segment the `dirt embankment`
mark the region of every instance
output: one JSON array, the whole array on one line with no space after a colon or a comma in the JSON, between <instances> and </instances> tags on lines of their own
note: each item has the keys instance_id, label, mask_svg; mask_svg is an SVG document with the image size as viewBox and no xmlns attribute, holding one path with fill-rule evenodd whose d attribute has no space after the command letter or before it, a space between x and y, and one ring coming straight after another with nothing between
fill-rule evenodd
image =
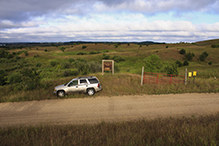
<instances>
[{"instance_id":1,"label":"dirt embankment","mask_svg":"<svg viewBox=\"0 0 219 146\"><path fill-rule=\"evenodd\" d=\"M213 114L219 112L219 94L177 94L175 95L172 94L168 95L153 95L131 96L124 96L102 97L93 98L75 99L46 100L44 101L16 102L18 103L0 103L0 126L27 124L27 125L32 124L73 124L96 123L104 121L109 122L130 120L146 118L147 119L151 119L159 117L167 117L199 115Z\"/></svg>"}]
</instances>

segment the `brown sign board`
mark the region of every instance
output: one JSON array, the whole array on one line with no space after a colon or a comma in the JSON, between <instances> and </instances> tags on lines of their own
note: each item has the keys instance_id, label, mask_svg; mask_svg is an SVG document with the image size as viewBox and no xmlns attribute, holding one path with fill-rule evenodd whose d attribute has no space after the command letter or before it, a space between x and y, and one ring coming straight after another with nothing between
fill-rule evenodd
<instances>
[{"instance_id":1,"label":"brown sign board","mask_svg":"<svg viewBox=\"0 0 219 146\"><path fill-rule=\"evenodd\" d=\"M104 71L108 71L112 72L113 75L114 73L114 60L102 60L102 76L104 73Z\"/></svg>"},{"instance_id":2,"label":"brown sign board","mask_svg":"<svg viewBox=\"0 0 219 146\"><path fill-rule=\"evenodd\" d=\"M112 62L104 62L104 71L112 71Z\"/></svg>"}]
</instances>

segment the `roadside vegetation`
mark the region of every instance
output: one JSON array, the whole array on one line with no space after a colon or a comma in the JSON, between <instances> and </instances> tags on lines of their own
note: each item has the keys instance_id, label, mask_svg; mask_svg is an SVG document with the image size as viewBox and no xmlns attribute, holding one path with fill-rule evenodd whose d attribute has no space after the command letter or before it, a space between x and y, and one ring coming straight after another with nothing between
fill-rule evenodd
<instances>
[{"instance_id":1,"label":"roadside vegetation","mask_svg":"<svg viewBox=\"0 0 219 146\"><path fill-rule=\"evenodd\" d=\"M27 126L8 127L4 127L0 128L0 144L5 146L18 145L63 145L147 145L151 146L156 145L156 146L173 145L210 145L214 146L219 145L219 114L212 115L197 117L193 116L189 117L171 118L148 120L144 119L140 120L125 122L107 123L103 122L98 124L88 125L49 125Z\"/></svg>"},{"instance_id":2,"label":"roadside vegetation","mask_svg":"<svg viewBox=\"0 0 219 146\"><path fill-rule=\"evenodd\" d=\"M214 40L210 41L204 41L191 44L187 43L169 44L134 44L130 43L126 44L117 43L113 44L107 43L93 43L84 44L74 43L62 46L56 46L54 43L49 46L18 46L13 48L5 46L0 49L0 102L7 102L33 100L54 99L58 97L53 95L53 88L58 85L66 83L75 77L82 76L88 76L93 75L99 78L103 86L103 90L94 96L130 95L139 94L158 94L181 93L192 93L196 92L200 93L219 92L219 69L218 48L214 46L218 44L218 40ZM145 72L154 72L178 75L185 75L185 68L187 68L188 72L197 71L197 78L189 78L186 87L184 84L168 85L146 85L140 86L141 70L143 65L145 68ZM101 75L103 59L115 60L115 75L113 76L109 73L105 72L104 76ZM75 95L66 96L65 98L88 97L83 94L77 94Z\"/></svg>"}]
</instances>

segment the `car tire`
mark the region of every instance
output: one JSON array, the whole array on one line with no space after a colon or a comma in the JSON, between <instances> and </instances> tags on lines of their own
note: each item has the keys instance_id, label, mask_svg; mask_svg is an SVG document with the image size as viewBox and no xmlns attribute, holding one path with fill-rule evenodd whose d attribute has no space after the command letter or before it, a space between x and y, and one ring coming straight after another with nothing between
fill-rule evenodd
<instances>
[{"instance_id":1,"label":"car tire","mask_svg":"<svg viewBox=\"0 0 219 146\"><path fill-rule=\"evenodd\" d=\"M58 97L64 97L65 95L65 91L61 90L62 91L58 91L57 94Z\"/></svg>"},{"instance_id":2,"label":"car tire","mask_svg":"<svg viewBox=\"0 0 219 146\"><path fill-rule=\"evenodd\" d=\"M87 93L89 96L93 96L95 94L95 90L93 89L87 89Z\"/></svg>"}]
</instances>

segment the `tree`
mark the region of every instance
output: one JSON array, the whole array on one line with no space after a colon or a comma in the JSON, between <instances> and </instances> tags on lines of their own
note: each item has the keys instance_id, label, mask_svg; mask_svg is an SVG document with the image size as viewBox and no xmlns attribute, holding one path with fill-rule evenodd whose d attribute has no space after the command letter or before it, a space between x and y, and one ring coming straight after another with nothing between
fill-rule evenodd
<instances>
[{"instance_id":1,"label":"tree","mask_svg":"<svg viewBox=\"0 0 219 146\"><path fill-rule=\"evenodd\" d=\"M175 63L179 66L177 67L182 67L183 65L184 64L180 61L178 59Z\"/></svg>"},{"instance_id":2,"label":"tree","mask_svg":"<svg viewBox=\"0 0 219 146\"><path fill-rule=\"evenodd\" d=\"M180 54L186 54L186 50L185 49L181 49L180 52Z\"/></svg>"},{"instance_id":3,"label":"tree","mask_svg":"<svg viewBox=\"0 0 219 146\"><path fill-rule=\"evenodd\" d=\"M210 53L207 53L206 51L204 52L199 56L199 60L201 61L205 61L209 54Z\"/></svg>"},{"instance_id":4,"label":"tree","mask_svg":"<svg viewBox=\"0 0 219 146\"><path fill-rule=\"evenodd\" d=\"M189 64L189 63L186 59L183 63L183 66L188 66Z\"/></svg>"},{"instance_id":5,"label":"tree","mask_svg":"<svg viewBox=\"0 0 219 146\"><path fill-rule=\"evenodd\" d=\"M190 52L185 55L185 56L188 61L192 61L192 60L195 55L196 54Z\"/></svg>"},{"instance_id":6,"label":"tree","mask_svg":"<svg viewBox=\"0 0 219 146\"><path fill-rule=\"evenodd\" d=\"M63 53L64 52L66 48L65 47L61 47L60 49Z\"/></svg>"},{"instance_id":7,"label":"tree","mask_svg":"<svg viewBox=\"0 0 219 146\"><path fill-rule=\"evenodd\" d=\"M166 67L165 68L166 73L167 71L167 74L178 75L179 74L178 69L177 63L176 65L175 63L170 65Z\"/></svg>"}]
</instances>

